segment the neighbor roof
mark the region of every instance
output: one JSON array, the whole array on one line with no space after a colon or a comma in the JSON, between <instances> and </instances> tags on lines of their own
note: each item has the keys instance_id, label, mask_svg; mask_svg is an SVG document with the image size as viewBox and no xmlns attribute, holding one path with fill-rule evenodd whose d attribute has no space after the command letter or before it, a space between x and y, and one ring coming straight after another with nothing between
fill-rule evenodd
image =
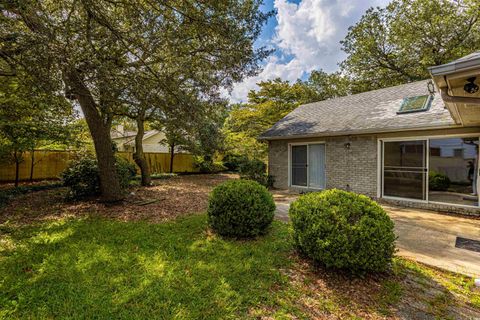
<instances>
[{"instance_id":1,"label":"neighbor roof","mask_svg":"<svg viewBox=\"0 0 480 320\"><path fill-rule=\"evenodd\" d=\"M428 110L420 112L397 114L404 98L429 94L427 85L429 80L425 80L377 90L301 105L278 122L272 127L261 135L261 139L275 139L340 135L385 132L408 130L452 127L456 126L449 112L445 107L440 94L436 93Z\"/></svg>"}]
</instances>

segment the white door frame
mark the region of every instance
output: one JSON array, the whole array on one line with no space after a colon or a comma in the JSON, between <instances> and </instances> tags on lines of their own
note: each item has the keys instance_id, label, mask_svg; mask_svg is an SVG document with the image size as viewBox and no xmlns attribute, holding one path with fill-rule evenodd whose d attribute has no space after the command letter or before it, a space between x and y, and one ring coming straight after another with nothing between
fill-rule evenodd
<instances>
[{"instance_id":1,"label":"white door frame","mask_svg":"<svg viewBox=\"0 0 480 320\"><path fill-rule=\"evenodd\" d=\"M326 141L312 141L309 142L288 143L288 187L307 189L314 190L322 190L325 188L318 188L310 187L310 176L309 169L307 166L307 185L303 186L293 185L292 182L292 146L298 146L307 145L307 163L309 167L309 145L323 144L325 146L324 149L325 166L324 170L325 176L324 187L326 187L327 174L326 169Z\"/></svg>"}]
</instances>

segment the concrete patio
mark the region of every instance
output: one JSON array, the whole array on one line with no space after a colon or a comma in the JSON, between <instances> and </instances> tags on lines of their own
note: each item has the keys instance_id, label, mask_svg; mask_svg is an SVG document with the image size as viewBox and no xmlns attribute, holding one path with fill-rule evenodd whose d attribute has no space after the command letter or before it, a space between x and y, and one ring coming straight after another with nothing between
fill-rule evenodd
<instances>
[{"instance_id":1,"label":"concrete patio","mask_svg":"<svg viewBox=\"0 0 480 320\"><path fill-rule=\"evenodd\" d=\"M430 211L392 206L382 205L386 210L395 223L395 231L398 237L397 243L398 255L405 257L436 267L480 278L480 253L455 247L456 238L457 236L480 241L480 219L474 219L442 214ZM274 195L277 207L276 215L277 219L287 222L289 205L296 197L292 195L279 193Z\"/></svg>"}]
</instances>

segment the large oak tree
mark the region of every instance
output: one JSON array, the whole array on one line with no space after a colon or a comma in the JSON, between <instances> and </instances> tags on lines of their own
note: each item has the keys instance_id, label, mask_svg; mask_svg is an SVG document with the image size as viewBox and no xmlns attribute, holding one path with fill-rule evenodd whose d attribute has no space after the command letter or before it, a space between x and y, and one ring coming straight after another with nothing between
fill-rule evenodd
<instances>
[{"instance_id":1,"label":"large oak tree","mask_svg":"<svg viewBox=\"0 0 480 320\"><path fill-rule=\"evenodd\" d=\"M258 64L269 52L263 48L254 49L253 44L269 14L259 12L260 1L208 0L204 1L180 0L165 1L157 0L88 0L42 1L27 0L2 2L0 21L0 76L10 76L20 69L29 73L43 86L54 92L61 92L81 107L93 139L99 167L102 197L104 201L120 201L123 196L115 170L110 131L115 111L126 102L125 87L132 75L139 79L141 74L154 80L161 92L177 102L170 107L182 108L188 113L188 104L181 100L178 90L193 90L207 96L232 83L258 71Z\"/></svg>"},{"instance_id":2,"label":"large oak tree","mask_svg":"<svg viewBox=\"0 0 480 320\"><path fill-rule=\"evenodd\" d=\"M443 64L467 55L480 49L480 0L394 0L385 8L370 8L354 26L350 27L347 35L342 42L343 50L347 53L347 57L341 65L343 70L353 81L352 92L361 92L429 78L428 67Z\"/></svg>"}]
</instances>

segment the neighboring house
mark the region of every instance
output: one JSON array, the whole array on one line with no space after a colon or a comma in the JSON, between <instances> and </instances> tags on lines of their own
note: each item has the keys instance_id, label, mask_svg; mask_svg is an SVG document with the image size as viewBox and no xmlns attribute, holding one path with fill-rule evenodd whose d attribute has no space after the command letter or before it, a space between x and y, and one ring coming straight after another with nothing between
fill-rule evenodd
<instances>
[{"instance_id":1,"label":"neighboring house","mask_svg":"<svg viewBox=\"0 0 480 320\"><path fill-rule=\"evenodd\" d=\"M149 153L169 153L169 146L162 141L165 139L165 133L155 130L150 130L145 132L142 143L143 145L144 152ZM135 148L135 141L136 131L125 131L122 126L117 126L111 133L111 137L113 142L117 144L118 151L125 151L134 152Z\"/></svg>"},{"instance_id":2,"label":"neighboring house","mask_svg":"<svg viewBox=\"0 0 480 320\"><path fill-rule=\"evenodd\" d=\"M462 213L480 213L478 189L479 183L480 93L477 86L480 82L480 53L476 53L445 65L429 68L434 82L428 80L302 105L282 119L259 137L269 142L269 172L275 179L274 187L296 191L320 190L327 188L337 188L361 193L371 197L405 205ZM443 185L433 178L434 173L451 181Z\"/></svg>"}]
</instances>

